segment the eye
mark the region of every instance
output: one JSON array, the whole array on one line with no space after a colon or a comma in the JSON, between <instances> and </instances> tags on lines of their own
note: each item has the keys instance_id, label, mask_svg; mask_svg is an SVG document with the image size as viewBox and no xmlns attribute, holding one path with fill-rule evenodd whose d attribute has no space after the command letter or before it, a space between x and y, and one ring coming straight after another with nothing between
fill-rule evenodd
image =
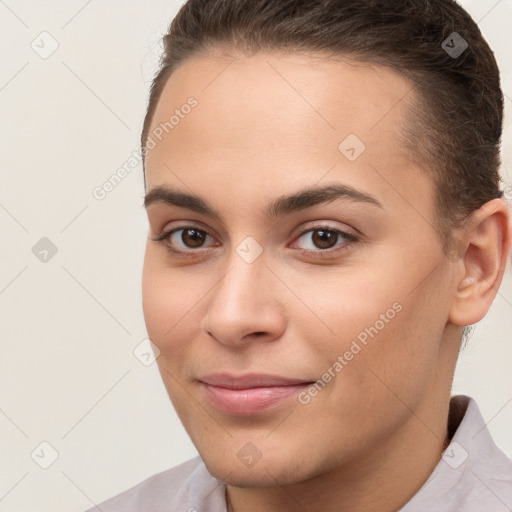
<instances>
[{"instance_id":1,"label":"eye","mask_svg":"<svg viewBox=\"0 0 512 512\"><path fill-rule=\"evenodd\" d=\"M315 226L302 232L297 239L298 245L302 242L303 249L301 252L305 254L311 254L315 256L322 256L326 253L331 254L340 250L346 249L350 245L357 242L358 238L354 235L328 226Z\"/></svg>"},{"instance_id":2,"label":"eye","mask_svg":"<svg viewBox=\"0 0 512 512\"><path fill-rule=\"evenodd\" d=\"M174 253L189 255L186 253L200 252L196 250L204 247L208 239L214 239L207 232L194 226L185 226L183 227L174 228L171 230L163 233L157 237L151 239L154 241L163 243L168 250Z\"/></svg>"},{"instance_id":3,"label":"eye","mask_svg":"<svg viewBox=\"0 0 512 512\"><path fill-rule=\"evenodd\" d=\"M174 230L170 233L169 240L172 243L182 244L180 247L183 249L194 249L202 247L209 236L206 232L195 228L183 228Z\"/></svg>"},{"instance_id":4,"label":"eye","mask_svg":"<svg viewBox=\"0 0 512 512\"><path fill-rule=\"evenodd\" d=\"M360 241L355 235L338 229L327 226L321 226L317 225L301 232L294 245L302 245L299 252L305 255L313 257L327 257L346 249L351 245ZM216 246L220 245L208 232L195 226L190 225L174 228L152 239L152 240L163 244L167 250L178 256L189 257L193 257L205 252L200 249L207 249L209 239L215 241L211 245Z\"/></svg>"}]
</instances>

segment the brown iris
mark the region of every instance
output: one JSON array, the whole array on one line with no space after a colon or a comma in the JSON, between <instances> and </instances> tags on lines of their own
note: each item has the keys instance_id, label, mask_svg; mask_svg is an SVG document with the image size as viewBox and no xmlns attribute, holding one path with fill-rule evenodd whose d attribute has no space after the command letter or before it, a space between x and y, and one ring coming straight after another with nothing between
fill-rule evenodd
<instances>
[{"instance_id":1,"label":"brown iris","mask_svg":"<svg viewBox=\"0 0 512 512\"><path fill-rule=\"evenodd\" d=\"M312 238L313 243L319 248L323 249L327 249L333 247L337 240L338 234L333 231L318 229L313 231Z\"/></svg>"},{"instance_id":2,"label":"brown iris","mask_svg":"<svg viewBox=\"0 0 512 512\"><path fill-rule=\"evenodd\" d=\"M181 238L184 244L188 247L200 247L204 243L205 237L204 233L196 229L184 229ZM190 243L187 243L187 239L190 240Z\"/></svg>"}]
</instances>

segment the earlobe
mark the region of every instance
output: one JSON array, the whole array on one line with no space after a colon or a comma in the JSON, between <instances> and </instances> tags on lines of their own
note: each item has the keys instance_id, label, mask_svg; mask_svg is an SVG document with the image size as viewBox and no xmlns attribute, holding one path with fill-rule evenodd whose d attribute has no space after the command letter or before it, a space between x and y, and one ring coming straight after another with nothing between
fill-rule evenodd
<instances>
[{"instance_id":1,"label":"earlobe","mask_svg":"<svg viewBox=\"0 0 512 512\"><path fill-rule=\"evenodd\" d=\"M457 325L472 325L481 320L487 313L496 295L504 274L510 252L511 237L510 213L507 203L501 199L495 199L485 204L473 213L471 220L457 239L464 241L465 250L461 258L452 263L457 266L455 287L450 313L450 321Z\"/></svg>"}]
</instances>

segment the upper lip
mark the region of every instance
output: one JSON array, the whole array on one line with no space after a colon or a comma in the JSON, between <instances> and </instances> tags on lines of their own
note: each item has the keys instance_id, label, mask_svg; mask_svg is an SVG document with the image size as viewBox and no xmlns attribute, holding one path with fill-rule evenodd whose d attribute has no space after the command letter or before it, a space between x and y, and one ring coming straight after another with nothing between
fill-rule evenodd
<instances>
[{"instance_id":1,"label":"upper lip","mask_svg":"<svg viewBox=\"0 0 512 512\"><path fill-rule=\"evenodd\" d=\"M213 386L234 389L244 389L261 387L284 386L288 386L304 384L313 382L302 379L290 378L276 375L252 373L236 376L225 373L216 373L207 375L199 379L202 382Z\"/></svg>"}]
</instances>

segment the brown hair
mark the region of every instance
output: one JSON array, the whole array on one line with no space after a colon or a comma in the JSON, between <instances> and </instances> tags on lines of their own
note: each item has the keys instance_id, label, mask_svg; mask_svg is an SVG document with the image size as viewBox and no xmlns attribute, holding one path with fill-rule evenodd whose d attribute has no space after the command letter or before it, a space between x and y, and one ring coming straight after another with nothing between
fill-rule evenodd
<instances>
[{"instance_id":1,"label":"brown hair","mask_svg":"<svg viewBox=\"0 0 512 512\"><path fill-rule=\"evenodd\" d=\"M453 0L188 0L180 9L164 37L164 48L159 70L153 81L141 138L143 155L153 114L167 79L179 65L192 56L220 49L240 51L247 54L263 51L311 52L350 57L357 61L384 65L400 73L414 82L418 100L411 103L410 122L403 127L402 140L411 157L432 172L436 185L436 228L447 251L452 229L463 225L471 213L493 198L501 197L499 172L503 109L503 100L499 72L494 55L471 16Z\"/></svg>"}]
</instances>

